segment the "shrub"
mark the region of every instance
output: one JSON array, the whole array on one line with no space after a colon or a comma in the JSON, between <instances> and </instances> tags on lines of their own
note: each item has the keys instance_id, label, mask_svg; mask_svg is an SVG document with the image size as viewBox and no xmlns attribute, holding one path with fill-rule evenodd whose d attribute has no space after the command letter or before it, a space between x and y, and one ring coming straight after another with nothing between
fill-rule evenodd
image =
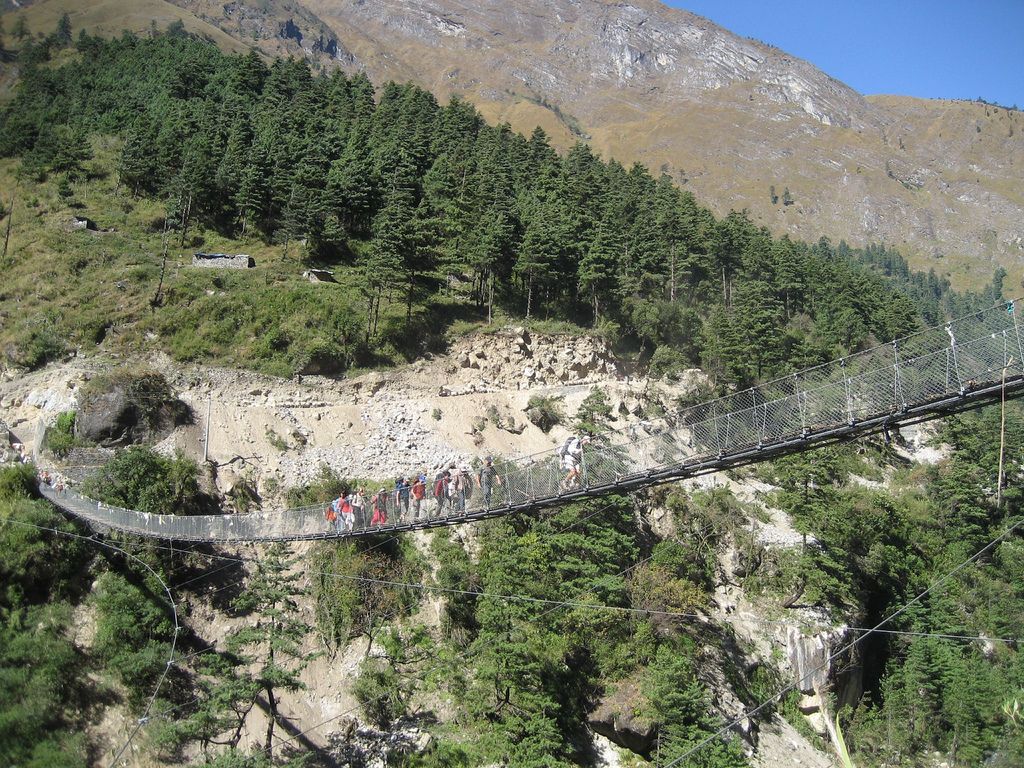
<instances>
[{"instance_id":1,"label":"shrub","mask_svg":"<svg viewBox=\"0 0 1024 768\"><path fill-rule=\"evenodd\" d=\"M52 317L46 317L32 323L26 336L16 343L14 353L9 355L14 364L31 370L39 368L50 362L63 356L67 350L65 343L58 332L56 325L56 319Z\"/></svg>"},{"instance_id":2,"label":"shrub","mask_svg":"<svg viewBox=\"0 0 1024 768\"><path fill-rule=\"evenodd\" d=\"M579 430L594 434L605 430L612 415L608 399L604 391L596 387L583 401L578 408L576 416L576 425Z\"/></svg>"},{"instance_id":3,"label":"shrub","mask_svg":"<svg viewBox=\"0 0 1024 768\"><path fill-rule=\"evenodd\" d=\"M31 498L37 495L36 470L34 466L29 464L17 464L0 468L0 501L12 500L20 498Z\"/></svg>"},{"instance_id":4,"label":"shrub","mask_svg":"<svg viewBox=\"0 0 1024 768\"><path fill-rule=\"evenodd\" d=\"M403 688L397 671L380 658L367 658L362 664L353 688L353 694L359 702L367 718L380 728L386 728L399 717L405 714L408 694Z\"/></svg>"},{"instance_id":5,"label":"shrub","mask_svg":"<svg viewBox=\"0 0 1024 768\"><path fill-rule=\"evenodd\" d=\"M86 495L113 505L155 514L174 514L185 515L209 512L215 502L200 490L198 483L198 467L195 462L180 455L173 458L162 456L147 448L133 447L119 454L106 465L103 470L87 479L81 487Z\"/></svg>"},{"instance_id":6,"label":"shrub","mask_svg":"<svg viewBox=\"0 0 1024 768\"><path fill-rule=\"evenodd\" d=\"M287 441L275 431L272 428L268 427L265 433L265 438L272 447L281 452L286 452L289 448Z\"/></svg>"},{"instance_id":7,"label":"shrub","mask_svg":"<svg viewBox=\"0 0 1024 768\"><path fill-rule=\"evenodd\" d=\"M330 468L327 464L321 464L317 474L309 484L289 488L286 497L288 505L292 507L306 506L328 502L352 491L357 485L358 481L343 477Z\"/></svg>"},{"instance_id":8,"label":"shrub","mask_svg":"<svg viewBox=\"0 0 1024 768\"><path fill-rule=\"evenodd\" d=\"M681 372L689 367L686 357L680 352L670 347L662 345L656 349L650 361L649 372L651 378L663 378L675 380Z\"/></svg>"},{"instance_id":9,"label":"shrub","mask_svg":"<svg viewBox=\"0 0 1024 768\"><path fill-rule=\"evenodd\" d=\"M45 437L45 445L55 456L63 458L79 443L74 434L76 414L73 410L59 414L54 427L47 430Z\"/></svg>"},{"instance_id":10,"label":"shrub","mask_svg":"<svg viewBox=\"0 0 1024 768\"><path fill-rule=\"evenodd\" d=\"M129 703L137 709L153 690L168 659L173 628L165 607L153 596L164 594L161 585L150 577L145 578L146 587L142 590L119 573L107 572L99 578L94 598L98 612L94 649L99 658L103 659L129 691Z\"/></svg>"},{"instance_id":11,"label":"shrub","mask_svg":"<svg viewBox=\"0 0 1024 768\"><path fill-rule=\"evenodd\" d=\"M562 405L563 397L559 396L550 396L534 395L529 399L526 410L526 414L528 419L546 433L554 426L562 422L564 418L564 414Z\"/></svg>"}]
</instances>

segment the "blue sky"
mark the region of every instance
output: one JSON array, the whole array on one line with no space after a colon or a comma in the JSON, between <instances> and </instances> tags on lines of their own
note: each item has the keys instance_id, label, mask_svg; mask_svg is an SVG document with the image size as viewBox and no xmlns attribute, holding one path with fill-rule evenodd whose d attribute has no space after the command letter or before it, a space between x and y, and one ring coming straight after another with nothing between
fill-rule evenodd
<instances>
[{"instance_id":1,"label":"blue sky","mask_svg":"<svg viewBox=\"0 0 1024 768\"><path fill-rule=\"evenodd\" d=\"M981 98L1004 105L1024 108L1024 0L662 0L669 5L694 12L739 35L769 43L807 61L864 94L896 94L932 98Z\"/></svg>"}]
</instances>

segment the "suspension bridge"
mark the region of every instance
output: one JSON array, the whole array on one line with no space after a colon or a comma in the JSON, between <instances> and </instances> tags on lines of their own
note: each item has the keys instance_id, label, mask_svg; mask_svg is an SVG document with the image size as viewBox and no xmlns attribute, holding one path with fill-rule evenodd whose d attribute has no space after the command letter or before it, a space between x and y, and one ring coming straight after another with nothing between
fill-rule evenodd
<instances>
[{"instance_id":1,"label":"suspension bridge","mask_svg":"<svg viewBox=\"0 0 1024 768\"><path fill-rule=\"evenodd\" d=\"M40 492L61 509L101 530L112 529L165 540L204 542L256 542L355 537L455 525L516 513L527 512L734 468L889 429L938 418L1000 400L1024 395L1024 338L1019 301L1005 303L823 365L809 368L746 390L684 408L661 417L598 435L583 453L581 484L567 490L561 486L566 473L555 450L496 464L502 485L495 485L488 500L479 489L456 510L449 505L439 510L429 490L417 517L391 491L386 500L387 523L372 526L370 504L349 531L325 520L325 504L243 514L188 516L150 513L115 507L82 495L73 489L40 484Z\"/></svg>"}]
</instances>

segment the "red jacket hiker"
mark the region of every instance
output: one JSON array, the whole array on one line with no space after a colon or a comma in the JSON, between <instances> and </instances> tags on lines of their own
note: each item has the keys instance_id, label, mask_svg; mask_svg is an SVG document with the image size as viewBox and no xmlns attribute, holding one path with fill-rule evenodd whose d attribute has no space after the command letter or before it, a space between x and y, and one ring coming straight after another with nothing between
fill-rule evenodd
<instances>
[{"instance_id":1,"label":"red jacket hiker","mask_svg":"<svg viewBox=\"0 0 1024 768\"><path fill-rule=\"evenodd\" d=\"M382 525L387 524L387 507L386 509L387 492L383 490L377 493L372 497L371 501L374 511L371 520L371 525Z\"/></svg>"}]
</instances>

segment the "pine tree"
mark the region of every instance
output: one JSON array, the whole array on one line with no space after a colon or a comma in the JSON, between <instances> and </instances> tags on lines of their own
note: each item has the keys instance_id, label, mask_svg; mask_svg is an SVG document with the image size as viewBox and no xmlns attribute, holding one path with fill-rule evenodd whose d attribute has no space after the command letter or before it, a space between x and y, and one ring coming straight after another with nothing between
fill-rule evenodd
<instances>
[{"instance_id":1,"label":"pine tree","mask_svg":"<svg viewBox=\"0 0 1024 768\"><path fill-rule=\"evenodd\" d=\"M599 226L596 236L580 262L578 270L579 287L589 298L595 323L601 319L605 308L611 303L619 261L624 252L624 237L615 222L607 222Z\"/></svg>"},{"instance_id":2,"label":"pine tree","mask_svg":"<svg viewBox=\"0 0 1024 768\"><path fill-rule=\"evenodd\" d=\"M301 644L312 628L300 618L298 598L306 593L300 585L300 576L293 569L299 558L291 556L285 544L275 543L266 550L262 557L255 560L256 568L247 587L233 602L233 608L256 618L255 624L247 624L230 633L225 642L227 649L237 660L238 675L227 674L227 705L255 704L254 692L265 694L268 720L264 746L267 756L272 759L274 732L281 717L278 711L278 697L281 692L293 692L306 688L300 678L301 672L316 657L303 651ZM235 698L253 696L248 702Z\"/></svg>"},{"instance_id":3,"label":"pine tree","mask_svg":"<svg viewBox=\"0 0 1024 768\"><path fill-rule=\"evenodd\" d=\"M119 184L124 184L132 189L132 193L137 196L141 188L151 191L156 169L152 149L154 133L149 117L144 113L133 124L127 133L118 164Z\"/></svg>"},{"instance_id":4,"label":"pine tree","mask_svg":"<svg viewBox=\"0 0 1024 768\"><path fill-rule=\"evenodd\" d=\"M17 38L20 43L26 37L31 34L26 19L25 14L20 14L17 19L12 30L12 34Z\"/></svg>"},{"instance_id":5,"label":"pine tree","mask_svg":"<svg viewBox=\"0 0 1024 768\"><path fill-rule=\"evenodd\" d=\"M385 204L373 219L373 233L362 264L362 268L368 291L367 336L372 337L376 332L384 295L405 284L409 276L409 264L415 257L416 237L417 233L414 219L416 211L415 172L411 159L406 153L399 151L393 156L390 167L386 172Z\"/></svg>"},{"instance_id":6,"label":"pine tree","mask_svg":"<svg viewBox=\"0 0 1024 768\"><path fill-rule=\"evenodd\" d=\"M539 286L547 288L554 280L559 263L566 249L566 225L560 203L549 193L535 198L524 213L525 229L515 265L515 272L526 287L526 318L531 317L535 289Z\"/></svg>"},{"instance_id":7,"label":"pine tree","mask_svg":"<svg viewBox=\"0 0 1024 768\"><path fill-rule=\"evenodd\" d=\"M57 44L61 47L67 47L71 45L73 39L72 30L69 14L66 12L62 14L59 20L54 34Z\"/></svg>"}]
</instances>

